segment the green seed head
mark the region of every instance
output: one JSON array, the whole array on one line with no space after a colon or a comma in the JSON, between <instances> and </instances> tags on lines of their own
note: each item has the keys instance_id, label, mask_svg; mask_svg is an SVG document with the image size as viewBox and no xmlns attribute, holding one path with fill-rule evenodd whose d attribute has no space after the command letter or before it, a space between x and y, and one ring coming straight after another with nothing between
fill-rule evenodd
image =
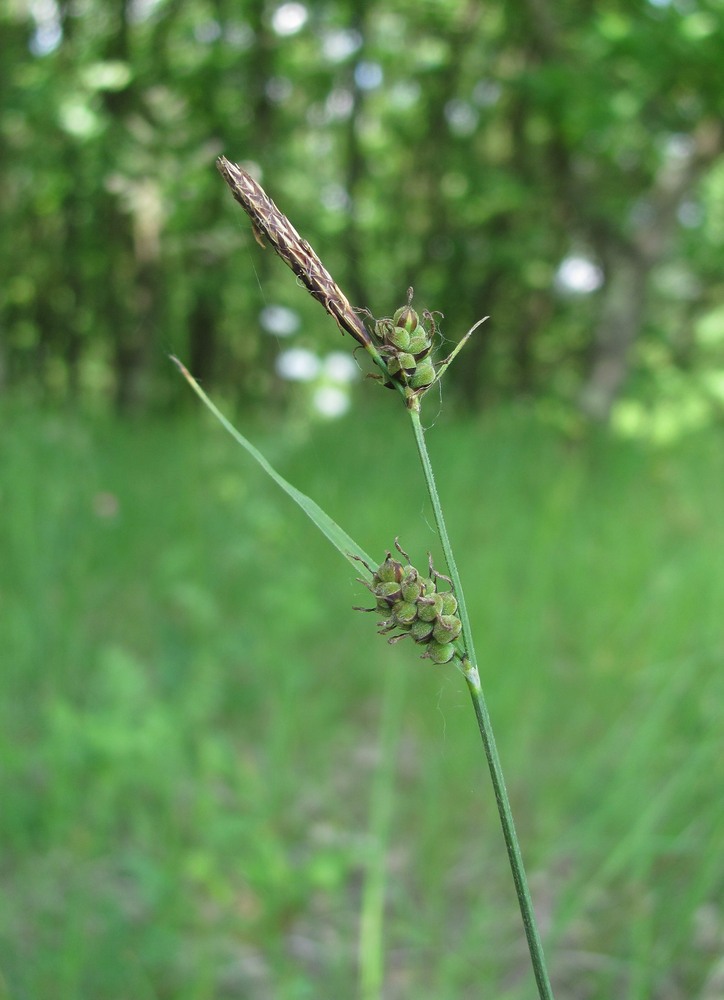
<instances>
[{"instance_id":1,"label":"green seed head","mask_svg":"<svg viewBox=\"0 0 724 1000\"><path fill-rule=\"evenodd\" d=\"M390 551L376 570L364 563L373 578L371 582L362 581L375 597L375 609L360 608L359 610L375 610L383 617L378 626L379 633L388 636L388 642L395 643L410 635L414 642L425 647L424 657L438 664L447 663L460 653L457 648L462 629L460 621L456 614L457 602L451 591L438 592L437 588L442 580L451 585L449 578L435 570L431 555L428 564L428 576L423 576L409 561L409 557L396 538L395 547L405 560L404 564L393 558Z\"/></svg>"}]
</instances>

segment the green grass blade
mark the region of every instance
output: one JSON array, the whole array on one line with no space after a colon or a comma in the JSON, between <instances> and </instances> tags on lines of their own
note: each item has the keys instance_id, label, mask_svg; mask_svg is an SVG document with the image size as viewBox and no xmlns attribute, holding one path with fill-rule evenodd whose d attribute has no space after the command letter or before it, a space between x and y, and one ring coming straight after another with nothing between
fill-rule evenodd
<instances>
[{"instance_id":1,"label":"green grass blade","mask_svg":"<svg viewBox=\"0 0 724 1000\"><path fill-rule=\"evenodd\" d=\"M357 572L361 570L359 558L369 565L375 565L375 561L314 501L297 489L276 471L267 460L224 416L211 401L179 359L172 355L171 358L195 392L216 418L239 444L249 453L264 470L298 505L346 559L350 562Z\"/></svg>"}]
</instances>

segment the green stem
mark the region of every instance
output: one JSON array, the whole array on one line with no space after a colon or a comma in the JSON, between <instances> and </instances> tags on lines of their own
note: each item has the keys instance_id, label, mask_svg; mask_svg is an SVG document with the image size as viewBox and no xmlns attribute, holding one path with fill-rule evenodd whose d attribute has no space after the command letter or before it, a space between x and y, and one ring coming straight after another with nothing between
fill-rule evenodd
<instances>
[{"instance_id":1,"label":"green stem","mask_svg":"<svg viewBox=\"0 0 724 1000\"><path fill-rule=\"evenodd\" d=\"M467 655L462 662L462 669L472 700L490 772L500 819L540 1000L554 1000L546 966L543 948L538 929L505 781L487 708L480 682L469 619L462 586L449 538L420 419L419 398L415 397L413 405L408 408L443 551L458 603L458 611L462 626L462 636Z\"/></svg>"}]
</instances>

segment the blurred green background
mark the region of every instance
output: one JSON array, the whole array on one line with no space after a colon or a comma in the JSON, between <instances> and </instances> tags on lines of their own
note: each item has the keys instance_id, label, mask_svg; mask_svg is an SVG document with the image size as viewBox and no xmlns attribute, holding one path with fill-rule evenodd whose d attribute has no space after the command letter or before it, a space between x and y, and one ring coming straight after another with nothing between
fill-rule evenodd
<instances>
[{"instance_id":1,"label":"blurred green background","mask_svg":"<svg viewBox=\"0 0 724 1000\"><path fill-rule=\"evenodd\" d=\"M416 305L443 312L442 333L452 344L482 315L489 315L423 413L477 637L478 653L558 1000L720 1000L724 996L723 507L724 301L724 4L719 0L319 3L11 0L0 9L0 215L5 236L0 247L0 996L20 1000L297 1000L324 997L526 1000L535 994L479 738L461 677L376 638L370 617L349 613L367 597L336 552L202 410L166 356L175 352L285 476L325 507L366 549L381 558L397 534L418 563L436 543L411 435L397 398L358 376L352 347L270 250L262 251L213 165L220 152L248 167L313 246L355 305L390 315L414 284ZM384 986L364 992L358 981L376 960L360 946L360 914L375 874L384 883Z\"/></svg>"}]
</instances>

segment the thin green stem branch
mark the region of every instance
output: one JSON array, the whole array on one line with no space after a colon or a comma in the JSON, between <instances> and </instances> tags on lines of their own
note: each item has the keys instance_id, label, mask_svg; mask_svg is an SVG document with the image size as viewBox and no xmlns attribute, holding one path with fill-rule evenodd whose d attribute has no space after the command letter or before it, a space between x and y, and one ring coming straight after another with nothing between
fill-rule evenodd
<instances>
[{"instance_id":1,"label":"thin green stem branch","mask_svg":"<svg viewBox=\"0 0 724 1000\"><path fill-rule=\"evenodd\" d=\"M462 662L462 669L472 700L490 772L500 819L540 1000L554 1000L546 966L545 957L538 929L512 812L490 719L480 681L469 618L465 602L462 585L449 538L420 419L419 400L416 396L415 404L408 409L441 543L457 601L466 655Z\"/></svg>"}]
</instances>

